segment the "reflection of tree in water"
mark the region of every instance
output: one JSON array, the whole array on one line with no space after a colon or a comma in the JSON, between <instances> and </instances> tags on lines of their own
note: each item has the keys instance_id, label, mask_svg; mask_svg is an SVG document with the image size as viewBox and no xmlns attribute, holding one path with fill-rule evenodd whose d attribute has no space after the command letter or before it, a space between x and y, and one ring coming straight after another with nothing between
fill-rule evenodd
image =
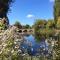
<instances>
[{"instance_id":1,"label":"reflection of tree in water","mask_svg":"<svg viewBox=\"0 0 60 60\"><path fill-rule=\"evenodd\" d=\"M26 34L27 37L31 36L29 35L31 34Z\"/></svg>"},{"instance_id":2,"label":"reflection of tree in water","mask_svg":"<svg viewBox=\"0 0 60 60\"><path fill-rule=\"evenodd\" d=\"M24 46L21 47L24 47L22 49L23 53L27 53L26 52L31 56L42 56L40 55L47 57L45 58L50 57L48 58L52 57L52 53L48 52L48 49L46 49L46 46L44 47L37 47L35 46L34 48L29 40L27 43L26 39L23 43ZM46 45L42 40L42 42L38 45L40 46L41 43L41 45L44 44ZM25 44L26 45L24 45L24 44ZM43 46L44 46L44 45L43 45Z\"/></svg>"},{"instance_id":3,"label":"reflection of tree in water","mask_svg":"<svg viewBox=\"0 0 60 60\"><path fill-rule=\"evenodd\" d=\"M34 47L31 43L31 41L27 40L26 39L28 39L28 36L25 40L23 40L22 44L20 45L21 53L20 52L21 57L20 55L21 59L25 60L23 59L28 59L29 56L29 59L33 60L34 59L35 60L35 58L39 60L40 59L41 60L45 60L43 59L48 60L50 60L48 59L52 60L53 57L52 54L53 53L51 49L51 45L50 47L51 44L50 43L52 41L48 40L50 41L49 44L50 44L47 48L46 49L46 44L48 41L43 40L39 42L41 43L38 43L38 47L39 46L38 48L36 44ZM34 36L33 35L33 37L34 37ZM46 42L46 43L45 44L45 42ZM40 45L41 45L41 46L40 47Z\"/></svg>"}]
</instances>

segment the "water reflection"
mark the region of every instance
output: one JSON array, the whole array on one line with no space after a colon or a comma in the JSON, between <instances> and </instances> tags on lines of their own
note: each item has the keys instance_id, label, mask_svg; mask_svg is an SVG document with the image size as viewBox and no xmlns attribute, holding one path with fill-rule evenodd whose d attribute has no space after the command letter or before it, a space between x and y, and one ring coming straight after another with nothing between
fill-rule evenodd
<instances>
[{"instance_id":1,"label":"water reflection","mask_svg":"<svg viewBox=\"0 0 60 60\"><path fill-rule=\"evenodd\" d=\"M47 42L45 42L47 41L43 39L39 42L36 42L35 37L32 35L27 35L29 36L24 36L24 41L21 45L21 50L22 48L23 53L28 53L30 55L44 55L48 56L49 53L51 55L48 50L49 50L49 46Z\"/></svg>"}]
</instances>

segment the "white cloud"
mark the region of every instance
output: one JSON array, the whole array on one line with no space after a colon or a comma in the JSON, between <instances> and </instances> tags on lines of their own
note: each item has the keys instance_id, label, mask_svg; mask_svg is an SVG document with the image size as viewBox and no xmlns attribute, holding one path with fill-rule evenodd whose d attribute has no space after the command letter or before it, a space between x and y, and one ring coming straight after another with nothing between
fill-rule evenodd
<instances>
[{"instance_id":1,"label":"white cloud","mask_svg":"<svg viewBox=\"0 0 60 60\"><path fill-rule=\"evenodd\" d=\"M29 14L25 17L30 18L34 18L34 15L33 14Z\"/></svg>"},{"instance_id":2,"label":"white cloud","mask_svg":"<svg viewBox=\"0 0 60 60\"><path fill-rule=\"evenodd\" d=\"M56 0L50 0L50 2L54 2Z\"/></svg>"}]
</instances>

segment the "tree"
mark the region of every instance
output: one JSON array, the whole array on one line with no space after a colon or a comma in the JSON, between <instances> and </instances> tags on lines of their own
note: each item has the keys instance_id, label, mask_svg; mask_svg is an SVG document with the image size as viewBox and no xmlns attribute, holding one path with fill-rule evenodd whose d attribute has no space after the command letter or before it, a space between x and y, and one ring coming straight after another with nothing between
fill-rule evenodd
<instances>
[{"instance_id":1,"label":"tree","mask_svg":"<svg viewBox=\"0 0 60 60\"><path fill-rule=\"evenodd\" d=\"M40 29L45 28L45 27L47 23L47 21L41 19L37 19L34 24L34 26L35 30L39 30Z\"/></svg>"},{"instance_id":2,"label":"tree","mask_svg":"<svg viewBox=\"0 0 60 60\"><path fill-rule=\"evenodd\" d=\"M60 29L60 17L59 17L56 24L57 29Z\"/></svg>"},{"instance_id":3,"label":"tree","mask_svg":"<svg viewBox=\"0 0 60 60\"><path fill-rule=\"evenodd\" d=\"M54 27L55 27L55 23L54 20L50 19L48 21L42 20L37 20L34 25L35 32L35 36L37 39L38 40L42 40L44 37L44 39L49 38L54 36L55 32Z\"/></svg>"},{"instance_id":4,"label":"tree","mask_svg":"<svg viewBox=\"0 0 60 60\"><path fill-rule=\"evenodd\" d=\"M37 40L40 40L42 38L40 37L44 35L40 35L42 34L38 32L42 32L40 31L45 28L47 22L46 21L41 19L37 19L35 22L34 26L35 32L35 36Z\"/></svg>"},{"instance_id":5,"label":"tree","mask_svg":"<svg viewBox=\"0 0 60 60\"><path fill-rule=\"evenodd\" d=\"M55 28L55 23L53 19L50 19L47 21L46 28Z\"/></svg>"},{"instance_id":6,"label":"tree","mask_svg":"<svg viewBox=\"0 0 60 60\"><path fill-rule=\"evenodd\" d=\"M27 29L31 28L30 25L26 24L25 27Z\"/></svg>"},{"instance_id":7,"label":"tree","mask_svg":"<svg viewBox=\"0 0 60 60\"><path fill-rule=\"evenodd\" d=\"M54 17L56 25L57 28L60 29L60 0L55 0L54 9ZM56 45L54 46L54 50L56 54L56 59L54 60L60 60L60 32L57 37L59 38Z\"/></svg>"},{"instance_id":8,"label":"tree","mask_svg":"<svg viewBox=\"0 0 60 60\"><path fill-rule=\"evenodd\" d=\"M18 28L22 28L22 26L19 21L16 21L14 25Z\"/></svg>"},{"instance_id":9,"label":"tree","mask_svg":"<svg viewBox=\"0 0 60 60\"><path fill-rule=\"evenodd\" d=\"M35 22L35 26L39 26L40 28L44 28L44 26L45 26L47 22L45 20L41 19L37 19Z\"/></svg>"},{"instance_id":10,"label":"tree","mask_svg":"<svg viewBox=\"0 0 60 60\"><path fill-rule=\"evenodd\" d=\"M60 0L55 0L54 9L54 18L56 24L57 22L57 20L60 15Z\"/></svg>"},{"instance_id":11,"label":"tree","mask_svg":"<svg viewBox=\"0 0 60 60\"><path fill-rule=\"evenodd\" d=\"M3 17L7 18L7 24L9 24L9 20L8 19L7 14L10 8L9 9L11 2L12 4L13 0L0 0L0 18L4 18Z\"/></svg>"}]
</instances>

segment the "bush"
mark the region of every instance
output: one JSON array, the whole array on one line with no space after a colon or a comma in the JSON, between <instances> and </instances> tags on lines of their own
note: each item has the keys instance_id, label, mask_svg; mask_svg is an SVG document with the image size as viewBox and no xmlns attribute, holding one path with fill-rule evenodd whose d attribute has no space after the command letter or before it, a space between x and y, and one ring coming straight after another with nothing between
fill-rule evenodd
<instances>
[{"instance_id":1,"label":"bush","mask_svg":"<svg viewBox=\"0 0 60 60\"><path fill-rule=\"evenodd\" d=\"M3 30L7 29L7 26L4 24L0 22L0 29Z\"/></svg>"}]
</instances>

